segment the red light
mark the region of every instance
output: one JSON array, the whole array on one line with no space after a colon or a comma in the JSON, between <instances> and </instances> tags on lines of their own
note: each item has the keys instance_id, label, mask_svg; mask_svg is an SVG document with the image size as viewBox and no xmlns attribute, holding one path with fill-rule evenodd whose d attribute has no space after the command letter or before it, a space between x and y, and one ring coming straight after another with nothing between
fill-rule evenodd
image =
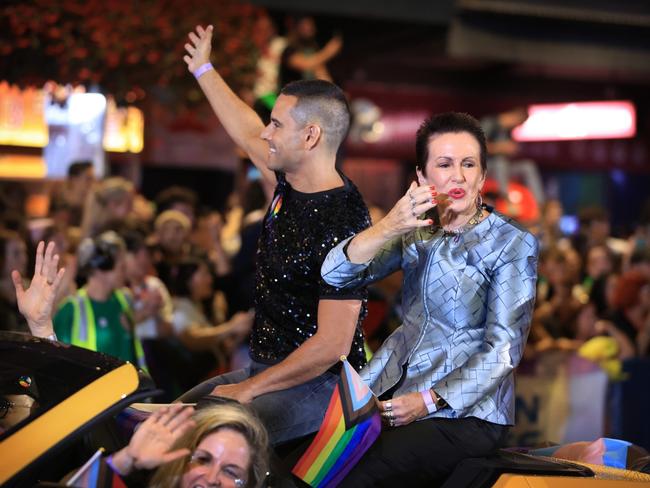
<instances>
[{"instance_id":1,"label":"red light","mask_svg":"<svg viewBox=\"0 0 650 488\"><path fill-rule=\"evenodd\" d=\"M521 125L515 128L512 133L514 140L521 142L533 141L600 139L629 138L636 136L636 113L634 103L627 101L610 101L606 102L581 102L561 104L542 104L529 106L529 118Z\"/></svg>"}]
</instances>

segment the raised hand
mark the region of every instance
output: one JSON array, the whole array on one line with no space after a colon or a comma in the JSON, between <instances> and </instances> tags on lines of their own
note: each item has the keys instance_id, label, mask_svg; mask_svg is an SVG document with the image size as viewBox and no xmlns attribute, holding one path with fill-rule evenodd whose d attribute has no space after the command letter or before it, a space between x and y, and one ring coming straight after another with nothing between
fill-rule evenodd
<instances>
[{"instance_id":1,"label":"raised hand","mask_svg":"<svg viewBox=\"0 0 650 488\"><path fill-rule=\"evenodd\" d=\"M196 32L190 32L188 36L190 42L186 43L184 46L188 54L183 57L183 59L186 63L189 71L193 73L201 66L210 61L211 46L213 30L213 26L209 25L205 30L202 26L196 26Z\"/></svg>"},{"instance_id":2,"label":"raised hand","mask_svg":"<svg viewBox=\"0 0 650 488\"><path fill-rule=\"evenodd\" d=\"M55 245L52 241L45 248L45 244L42 240L37 247L34 275L28 288L24 288L23 279L18 271L13 270L11 274L16 293L18 308L26 319L31 332L35 337L47 337L53 334L52 315L55 301L65 270L62 268L58 270L59 255L55 253Z\"/></svg>"},{"instance_id":3,"label":"raised hand","mask_svg":"<svg viewBox=\"0 0 650 488\"><path fill-rule=\"evenodd\" d=\"M337 36L332 37L325 46L324 49L326 49L329 55L333 57L340 52L343 46L343 38L339 35L335 35Z\"/></svg>"},{"instance_id":4,"label":"raised hand","mask_svg":"<svg viewBox=\"0 0 650 488\"><path fill-rule=\"evenodd\" d=\"M129 442L128 446L114 456L114 462L125 467L123 463L127 462L137 469L152 469L166 463L190 454L190 450L186 448L171 450L177 440L189 430L195 427L195 423L191 418L194 412L194 407L179 404L172 405L158 409L144 422L137 429Z\"/></svg>"},{"instance_id":5,"label":"raised hand","mask_svg":"<svg viewBox=\"0 0 650 488\"><path fill-rule=\"evenodd\" d=\"M384 235L391 237L396 237L412 230L418 227L428 226L434 223L429 219L420 219L421 215L438 204L438 195L433 186L418 186L416 182L412 182L406 193L377 225L381 228Z\"/></svg>"}]
</instances>

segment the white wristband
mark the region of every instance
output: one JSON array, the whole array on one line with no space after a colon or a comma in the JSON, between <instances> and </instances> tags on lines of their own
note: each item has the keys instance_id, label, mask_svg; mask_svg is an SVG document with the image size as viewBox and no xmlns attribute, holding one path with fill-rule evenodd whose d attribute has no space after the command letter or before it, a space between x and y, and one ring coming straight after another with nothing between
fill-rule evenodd
<instances>
[{"instance_id":1,"label":"white wristband","mask_svg":"<svg viewBox=\"0 0 650 488\"><path fill-rule=\"evenodd\" d=\"M214 69L212 64L208 62L202 65L193 72L194 77L198 80L203 74L212 69Z\"/></svg>"},{"instance_id":2,"label":"white wristband","mask_svg":"<svg viewBox=\"0 0 650 488\"><path fill-rule=\"evenodd\" d=\"M420 392L421 394L429 414L436 412L438 410L437 407L432 398L430 390L424 390Z\"/></svg>"}]
</instances>

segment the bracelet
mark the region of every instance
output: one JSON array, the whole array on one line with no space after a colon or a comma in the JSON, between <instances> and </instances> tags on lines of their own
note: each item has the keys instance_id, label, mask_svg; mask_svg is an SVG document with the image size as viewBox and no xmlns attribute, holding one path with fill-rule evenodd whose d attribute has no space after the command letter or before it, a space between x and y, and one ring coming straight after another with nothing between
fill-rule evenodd
<instances>
[{"instance_id":1,"label":"bracelet","mask_svg":"<svg viewBox=\"0 0 650 488\"><path fill-rule=\"evenodd\" d=\"M429 414L436 412L438 409L431 395L431 390L427 389L429 390L424 390L420 392L421 394Z\"/></svg>"},{"instance_id":2,"label":"bracelet","mask_svg":"<svg viewBox=\"0 0 650 488\"><path fill-rule=\"evenodd\" d=\"M194 77L198 80L203 74L212 69L214 69L212 64L209 62L202 65L193 72Z\"/></svg>"},{"instance_id":3,"label":"bracelet","mask_svg":"<svg viewBox=\"0 0 650 488\"><path fill-rule=\"evenodd\" d=\"M105 463L109 466L112 471L120 476L124 476L117 468L114 464L113 461L113 454L112 454L105 458Z\"/></svg>"}]
</instances>

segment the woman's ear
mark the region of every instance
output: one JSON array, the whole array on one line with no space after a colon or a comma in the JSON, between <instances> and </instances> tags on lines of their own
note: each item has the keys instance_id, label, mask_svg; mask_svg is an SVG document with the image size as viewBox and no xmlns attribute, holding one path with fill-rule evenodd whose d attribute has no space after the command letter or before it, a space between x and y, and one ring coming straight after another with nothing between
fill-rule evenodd
<instances>
[{"instance_id":1,"label":"woman's ear","mask_svg":"<svg viewBox=\"0 0 650 488\"><path fill-rule=\"evenodd\" d=\"M416 166L416 173L418 181L419 186L426 186L429 184L427 180L419 166Z\"/></svg>"}]
</instances>

